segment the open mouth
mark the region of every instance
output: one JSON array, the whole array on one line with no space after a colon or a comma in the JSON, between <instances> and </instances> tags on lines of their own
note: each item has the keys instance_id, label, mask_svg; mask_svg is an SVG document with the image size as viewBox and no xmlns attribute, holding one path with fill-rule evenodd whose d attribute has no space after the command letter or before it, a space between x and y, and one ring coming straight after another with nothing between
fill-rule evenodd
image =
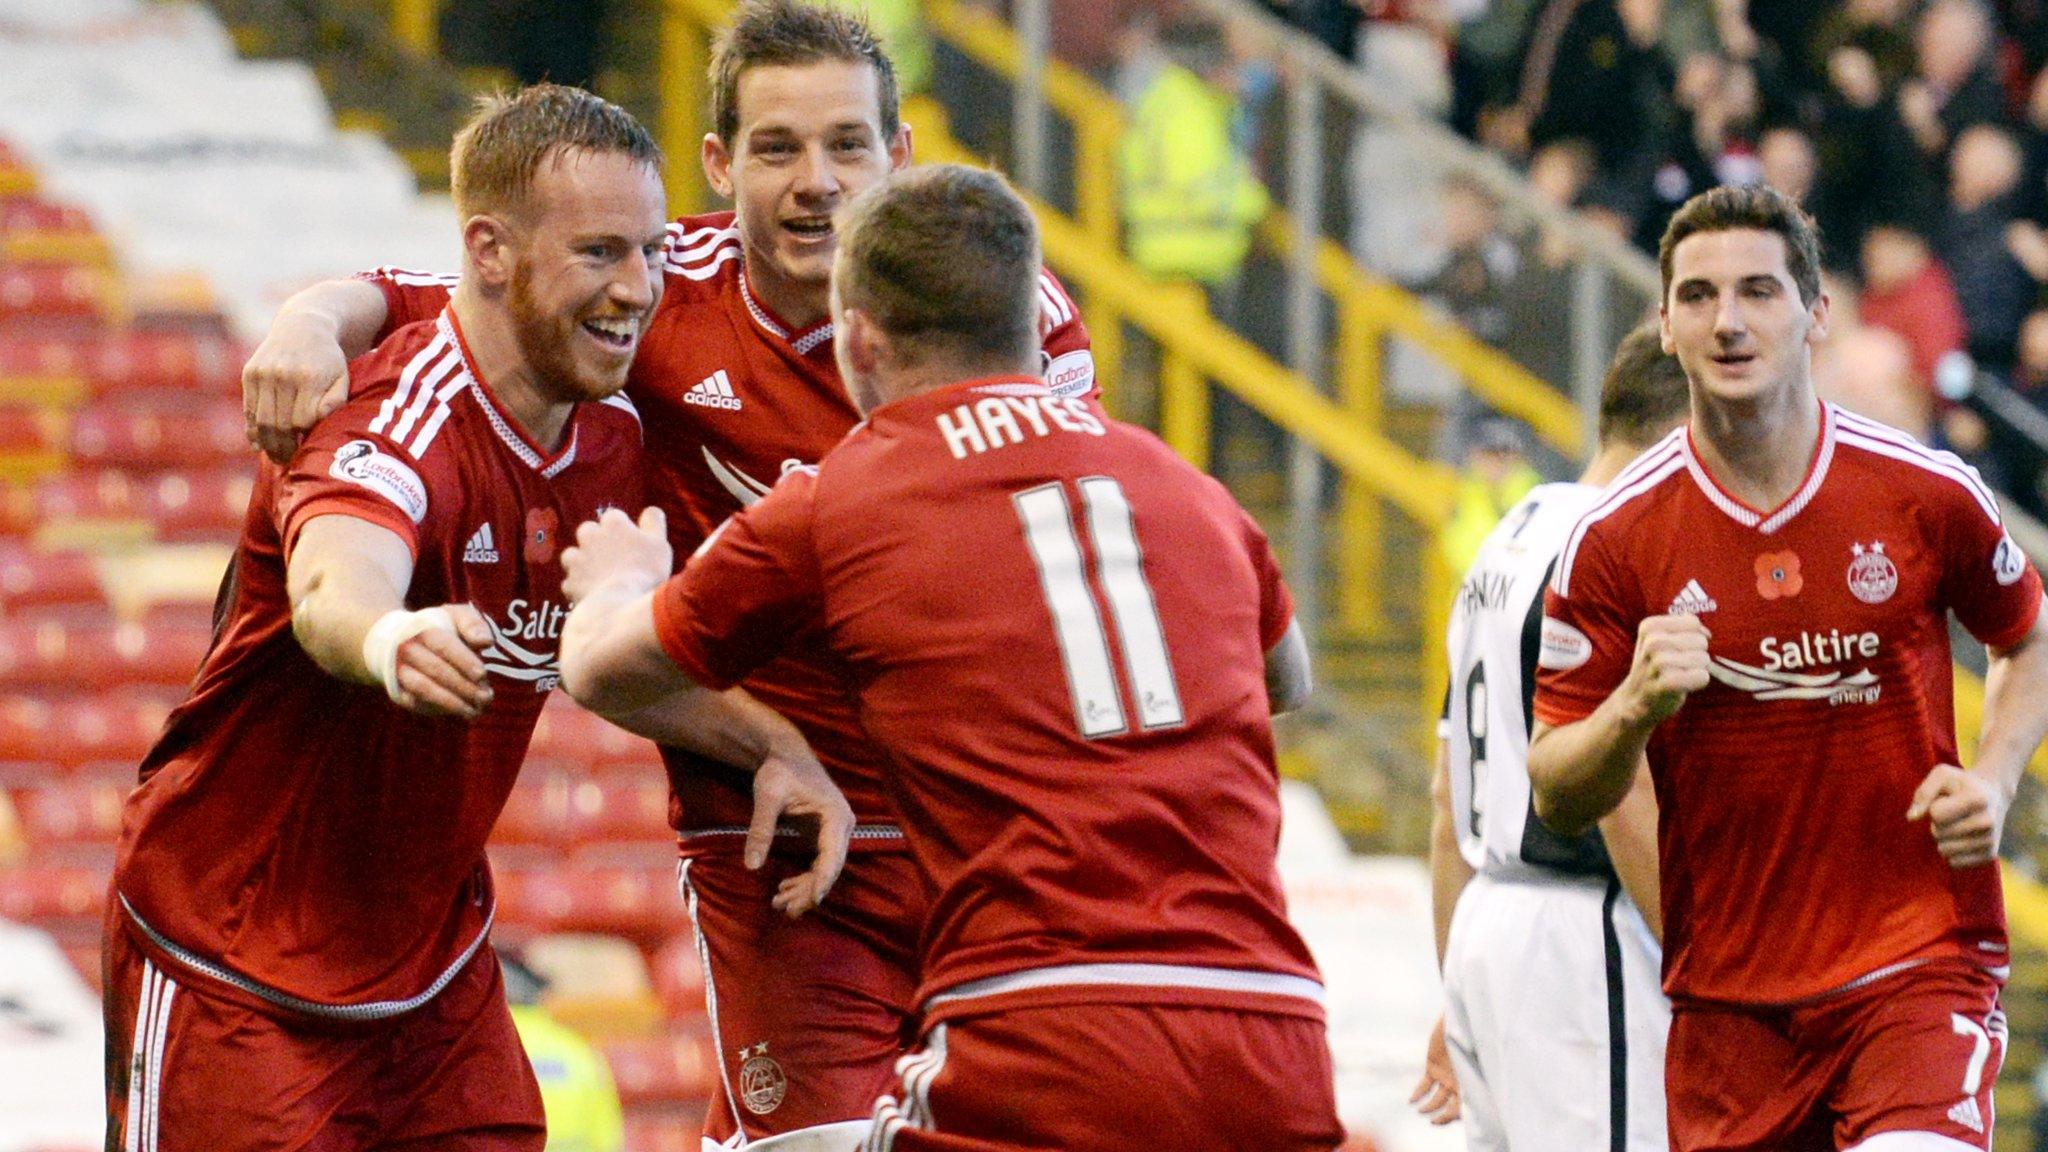
<instances>
[{"instance_id":1,"label":"open mouth","mask_svg":"<svg viewBox=\"0 0 2048 1152\"><path fill-rule=\"evenodd\" d=\"M782 227L796 238L809 242L814 242L830 238L833 232L832 217L825 215L813 215L786 219L782 221Z\"/></svg>"},{"instance_id":2,"label":"open mouth","mask_svg":"<svg viewBox=\"0 0 2048 1152\"><path fill-rule=\"evenodd\" d=\"M636 320L624 317L606 317L584 320L581 325L584 331L605 346L617 351L631 351L637 338L639 326Z\"/></svg>"},{"instance_id":3,"label":"open mouth","mask_svg":"<svg viewBox=\"0 0 2048 1152\"><path fill-rule=\"evenodd\" d=\"M1754 362L1757 358L1754 352L1741 352L1739 353L1718 353L1712 357L1713 362L1724 367L1742 367Z\"/></svg>"}]
</instances>

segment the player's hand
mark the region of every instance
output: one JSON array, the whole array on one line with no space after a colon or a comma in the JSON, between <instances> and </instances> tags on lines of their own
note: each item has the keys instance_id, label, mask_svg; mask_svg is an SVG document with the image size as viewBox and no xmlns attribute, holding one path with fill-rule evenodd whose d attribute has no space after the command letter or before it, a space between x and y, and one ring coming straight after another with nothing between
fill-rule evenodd
<instances>
[{"instance_id":1,"label":"player's hand","mask_svg":"<svg viewBox=\"0 0 2048 1152\"><path fill-rule=\"evenodd\" d=\"M809 870L782 881L770 905L794 919L821 904L844 868L855 820L851 807L807 746L791 748L772 750L755 773L752 817L745 844L744 863L748 869L759 869L766 862L779 825L786 820L815 833L815 855Z\"/></svg>"},{"instance_id":2,"label":"player's hand","mask_svg":"<svg viewBox=\"0 0 2048 1152\"><path fill-rule=\"evenodd\" d=\"M1444 1022L1441 1015L1431 1032L1422 1076L1408 1100L1432 1125L1443 1126L1458 1120L1461 1114L1459 1089L1455 1071L1449 1057L1444 1032Z\"/></svg>"},{"instance_id":3,"label":"player's hand","mask_svg":"<svg viewBox=\"0 0 2048 1152\"><path fill-rule=\"evenodd\" d=\"M1952 867L1961 868L1987 864L1996 860L2008 801L1999 785L1976 773L1946 764L1936 766L1917 787L1907 814L1909 822L1927 818L1939 851Z\"/></svg>"},{"instance_id":4,"label":"player's hand","mask_svg":"<svg viewBox=\"0 0 2048 1152\"><path fill-rule=\"evenodd\" d=\"M488 682L488 674L479 654L492 645L492 632L479 612L469 604L444 605L455 624L455 631L430 626L402 643L397 650L395 701L403 708L422 715L474 719L491 703L494 694Z\"/></svg>"},{"instance_id":5,"label":"player's hand","mask_svg":"<svg viewBox=\"0 0 2048 1152\"><path fill-rule=\"evenodd\" d=\"M348 362L330 322L302 313L281 314L243 368L242 385L246 433L251 442L279 464L288 463L305 433L344 402L348 394Z\"/></svg>"},{"instance_id":6,"label":"player's hand","mask_svg":"<svg viewBox=\"0 0 2048 1152\"><path fill-rule=\"evenodd\" d=\"M1641 622L1631 670L1621 689L1631 694L1641 715L1652 727L1677 712L1691 692L1704 688L1709 682L1708 628L1695 616L1686 613L1648 617Z\"/></svg>"},{"instance_id":7,"label":"player's hand","mask_svg":"<svg viewBox=\"0 0 2048 1152\"><path fill-rule=\"evenodd\" d=\"M667 540L665 515L658 507L650 506L642 511L637 525L618 509L607 509L598 520L587 521L577 527L575 545L564 551L561 558L566 572L562 589L573 605L597 589L616 580L633 581L641 591L658 585L671 574L672 552Z\"/></svg>"}]
</instances>

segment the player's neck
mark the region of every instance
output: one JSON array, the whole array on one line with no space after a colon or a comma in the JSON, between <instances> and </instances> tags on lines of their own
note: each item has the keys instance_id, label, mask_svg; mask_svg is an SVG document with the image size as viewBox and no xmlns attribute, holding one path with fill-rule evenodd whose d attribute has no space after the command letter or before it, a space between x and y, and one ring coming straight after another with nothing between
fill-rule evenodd
<instances>
[{"instance_id":1,"label":"player's neck","mask_svg":"<svg viewBox=\"0 0 2048 1152\"><path fill-rule=\"evenodd\" d=\"M1577 481L1581 485L1604 488L1649 446L1623 442L1603 443Z\"/></svg>"},{"instance_id":2,"label":"player's neck","mask_svg":"<svg viewBox=\"0 0 2048 1152\"><path fill-rule=\"evenodd\" d=\"M472 370L503 411L517 424L533 444L550 454L557 449L575 404L554 401L521 351L509 310L476 295L467 276L454 293L450 303Z\"/></svg>"},{"instance_id":3,"label":"player's neck","mask_svg":"<svg viewBox=\"0 0 2048 1152\"><path fill-rule=\"evenodd\" d=\"M800 281L784 278L771 269L769 261L748 258L743 262L747 290L774 317L793 332L805 330L824 320L829 313L829 284L804 280Z\"/></svg>"},{"instance_id":4,"label":"player's neck","mask_svg":"<svg viewBox=\"0 0 2048 1152\"><path fill-rule=\"evenodd\" d=\"M1694 390L1690 426L1692 447L1702 466L1727 493L1752 508L1762 510L1775 509L1791 498L1808 476L1819 441L1821 410L1809 379L1758 398L1739 401L1717 400Z\"/></svg>"}]
</instances>

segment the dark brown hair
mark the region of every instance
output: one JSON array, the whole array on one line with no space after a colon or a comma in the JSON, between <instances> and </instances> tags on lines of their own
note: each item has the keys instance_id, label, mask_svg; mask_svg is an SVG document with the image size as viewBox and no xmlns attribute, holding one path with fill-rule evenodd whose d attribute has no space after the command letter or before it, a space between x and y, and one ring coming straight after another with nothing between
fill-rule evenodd
<instances>
[{"instance_id":1,"label":"dark brown hair","mask_svg":"<svg viewBox=\"0 0 2048 1152\"><path fill-rule=\"evenodd\" d=\"M746 0L714 43L708 72L714 131L729 149L739 128L738 83L746 70L766 66L797 66L830 60L872 66L876 79L879 120L884 144L896 135L900 122L899 92L893 66L864 15L799 0Z\"/></svg>"},{"instance_id":2,"label":"dark brown hair","mask_svg":"<svg viewBox=\"0 0 2048 1152\"><path fill-rule=\"evenodd\" d=\"M842 306L866 312L890 336L906 343L909 354L938 353L970 362L1028 360L1038 346L1040 247L1037 226L1026 205L999 174L962 165L934 164L898 172L858 197L841 218L836 284Z\"/></svg>"},{"instance_id":3,"label":"dark brown hair","mask_svg":"<svg viewBox=\"0 0 2048 1152\"><path fill-rule=\"evenodd\" d=\"M1637 327L1623 338L1609 365L1601 388L1597 433L1602 444L1624 444L1640 449L1648 447L1689 416L1688 379L1676 358L1662 351L1660 329L1654 322Z\"/></svg>"},{"instance_id":4,"label":"dark brown hair","mask_svg":"<svg viewBox=\"0 0 2048 1152\"><path fill-rule=\"evenodd\" d=\"M465 218L482 213L511 213L523 208L537 170L567 150L624 154L659 171L664 161L661 150L644 126L623 109L582 89L545 83L526 87L509 96L501 93L479 97L475 114L456 134L451 150L451 186L458 213Z\"/></svg>"},{"instance_id":5,"label":"dark brown hair","mask_svg":"<svg viewBox=\"0 0 2048 1152\"><path fill-rule=\"evenodd\" d=\"M1788 269L1804 304L1811 304L1820 294L1821 255L1818 229L1812 217L1782 193L1765 186L1720 186L1690 198L1671 218L1658 248L1663 292L1668 299L1673 279L1673 254L1680 242L1693 235L1738 230L1753 230L1778 234L1785 243Z\"/></svg>"}]
</instances>

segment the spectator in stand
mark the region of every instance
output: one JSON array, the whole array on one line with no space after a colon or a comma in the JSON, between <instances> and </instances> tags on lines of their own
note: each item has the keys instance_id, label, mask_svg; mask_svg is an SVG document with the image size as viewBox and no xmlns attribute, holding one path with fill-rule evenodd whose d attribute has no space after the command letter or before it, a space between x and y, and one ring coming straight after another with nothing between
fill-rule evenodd
<instances>
[{"instance_id":1,"label":"spectator in stand","mask_svg":"<svg viewBox=\"0 0 2048 1152\"><path fill-rule=\"evenodd\" d=\"M1530 148L1565 138L1582 139L1593 145L1603 171L1619 171L1636 158L1650 129L1642 110L1667 103L1670 86L1658 45L1662 26L1660 0L1547 0L1529 27L1522 56L1521 79L1512 105L1482 114L1481 133L1488 142L1514 156L1526 155Z\"/></svg>"},{"instance_id":2,"label":"spectator in stand","mask_svg":"<svg viewBox=\"0 0 2048 1152\"><path fill-rule=\"evenodd\" d=\"M1928 434L1925 394L1913 383L1911 349L1904 339L1890 330L1861 324L1857 319L1858 299L1854 289L1835 281L1827 285L1831 303L1828 339L1814 351L1813 372L1816 392L1821 398L1841 405L1846 409L1925 440Z\"/></svg>"},{"instance_id":3,"label":"spectator in stand","mask_svg":"<svg viewBox=\"0 0 2048 1152\"><path fill-rule=\"evenodd\" d=\"M1512 420L1496 417L1484 421L1477 427L1460 479L1453 512L1438 541L1445 561L1453 571L1463 572L1470 567L1487 535L1542 479L1525 456L1526 442L1522 427Z\"/></svg>"},{"instance_id":4,"label":"spectator in stand","mask_svg":"<svg viewBox=\"0 0 2048 1152\"><path fill-rule=\"evenodd\" d=\"M1995 69L1996 30L1992 14L1980 0L1934 0L1920 16L1914 30L1916 75L1899 89L1899 109L1920 150L1930 158L1945 159L1951 146L1967 128L1980 124L2004 124L2004 100Z\"/></svg>"},{"instance_id":5,"label":"spectator in stand","mask_svg":"<svg viewBox=\"0 0 2048 1152\"><path fill-rule=\"evenodd\" d=\"M1899 334L1910 347L1913 383L1922 396L1923 424L1931 409L1934 372L1942 357L1965 346L1966 326L1953 284L1922 234L1903 224L1885 224L1872 227L1864 237L1861 248L1864 289L1861 304L1863 322Z\"/></svg>"},{"instance_id":6,"label":"spectator in stand","mask_svg":"<svg viewBox=\"0 0 2048 1152\"><path fill-rule=\"evenodd\" d=\"M1473 177L1455 173L1444 180L1440 195L1442 232L1445 255L1442 266L1431 277L1413 286L1413 291L1443 308L1476 336L1498 348L1509 334L1505 295L1518 270L1519 256L1514 246L1501 232L1500 207L1491 193Z\"/></svg>"},{"instance_id":7,"label":"spectator in stand","mask_svg":"<svg viewBox=\"0 0 2048 1152\"><path fill-rule=\"evenodd\" d=\"M1829 86L1819 100L1822 108L1816 140L1822 182L1814 195L1822 218L1829 222L1829 250L1843 259L1860 248L1864 231L1879 220L1905 221L1920 229L1931 228L1938 217L1939 192L1912 135L1900 115L1896 87L1887 83L1880 61L1862 46L1849 45L1837 48L1828 58Z\"/></svg>"},{"instance_id":8,"label":"spectator in stand","mask_svg":"<svg viewBox=\"0 0 2048 1152\"><path fill-rule=\"evenodd\" d=\"M1777 126L1764 131L1758 142L1758 180L1784 194L1787 198L1804 207L1808 206L1816 186L1818 171L1818 159L1812 139L1804 130L1793 126ZM1823 235L1826 230L1823 220Z\"/></svg>"},{"instance_id":9,"label":"spectator in stand","mask_svg":"<svg viewBox=\"0 0 2048 1152\"><path fill-rule=\"evenodd\" d=\"M1149 276L1200 283L1210 294L1213 308L1223 315L1234 314L1237 288L1253 228L1271 204L1233 133L1236 112L1233 60L1223 31L1213 23L1189 18L1168 25L1160 35L1161 56L1149 62L1135 86L1138 93L1119 157L1120 190L1127 248L1133 262Z\"/></svg>"},{"instance_id":10,"label":"spectator in stand","mask_svg":"<svg viewBox=\"0 0 2048 1152\"><path fill-rule=\"evenodd\" d=\"M1557 301L1569 298L1575 249L1567 238L1551 229L1531 229L1520 236L1516 278L1506 291L1507 329L1504 346L1509 355L1542 379L1557 382L1567 379L1571 361L1570 343L1557 322ZM1544 145L1533 154L1528 169L1529 184L1537 199L1561 210L1577 205L1594 174L1596 162L1592 148L1581 141L1565 140Z\"/></svg>"},{"instance_id":11,"label":"spectator in stand","mask_svg":"<svg viewBox=\"0 0 2048 1152\"><path fill-rule=\"evenodd\" d=\"M1936 252L1952 277L1968 330L1967 350L1979 364L2000 372L2009 366L2022 319L2033 306L2038 288L2034 278L2016 257L2008 237L2017 216L2017 192L2023 161L2019 144L2005 129L1982 123L1963 130L1950 153L1949 212L1937 239Z\"/></svg>"}]
</instances>

